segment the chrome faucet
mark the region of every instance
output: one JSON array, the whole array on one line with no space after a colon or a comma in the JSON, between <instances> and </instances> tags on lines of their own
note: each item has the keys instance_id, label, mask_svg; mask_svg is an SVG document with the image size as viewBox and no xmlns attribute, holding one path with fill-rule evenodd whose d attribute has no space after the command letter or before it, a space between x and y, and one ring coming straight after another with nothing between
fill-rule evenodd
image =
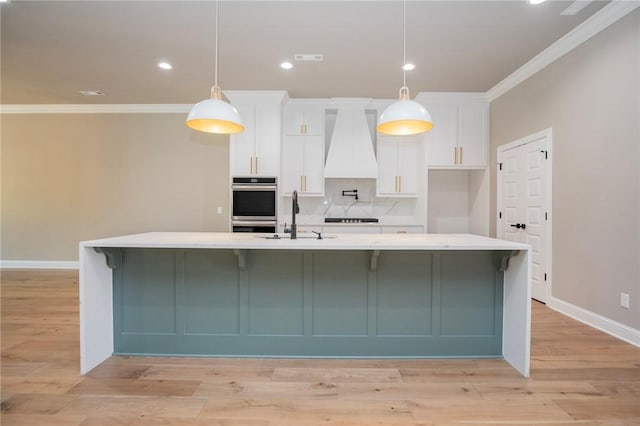
<instances>
[{"instance_id":1,"label":"chrome faucet","mask_svg":"<svg viewBox=\"0 0 640 426\"><path fill-rule=\"evenodd\" d=\"M290 239L297 239L297 231L296 218L296 214L300 212L299 204L298 203L298 194L296 190L294 190L292 196L292 222L290 228L291 235Z\"/></svg>"}]
</instances>

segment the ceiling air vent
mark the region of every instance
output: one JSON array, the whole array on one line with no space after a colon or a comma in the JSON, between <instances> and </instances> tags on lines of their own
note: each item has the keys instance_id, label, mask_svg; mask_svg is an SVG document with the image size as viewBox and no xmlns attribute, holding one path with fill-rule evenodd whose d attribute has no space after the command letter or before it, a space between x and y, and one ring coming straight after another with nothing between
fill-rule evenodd
<instances>
[{"instance_id":1,"label":"ceiling air vent","mask_svg":"<svg viewBox=\"0 0 640 426\"><path fill-rule=\"evenodd\" d=\"M294 55L295 61L323 61L323 55L321 54L296 54Z\"/></svg>"},{"instance_id":2,"label":"ceiling air vent","mask_svg":"<svg viewBox=\"0 0 640 426\"><path fill-rule=\"evenodd\" d=\"M89 90L87 91L80 91L79 93L83 95L84 96L101 96L105 95L104 92L98 91Z\"/></svg>"}]
</instances>

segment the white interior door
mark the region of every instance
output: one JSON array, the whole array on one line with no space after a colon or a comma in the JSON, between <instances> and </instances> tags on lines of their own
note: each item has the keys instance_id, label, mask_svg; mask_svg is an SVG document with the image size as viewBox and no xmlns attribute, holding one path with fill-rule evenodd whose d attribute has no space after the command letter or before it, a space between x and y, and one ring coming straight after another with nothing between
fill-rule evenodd
<instances>
[{"instance_id":1,"label":"white interior door","mask_svg":"<svg viewBox=\"0 0 640 426\"><path fill-rule=\"evenodd\" d=\"M547 130L498 148L498 213L497 232L498 238L529 244L532 248L532 298L546 303L550 286L551 233L550 218L551 196L551 168L550 163L551 131Z\"/></svg>"}]
</instances>

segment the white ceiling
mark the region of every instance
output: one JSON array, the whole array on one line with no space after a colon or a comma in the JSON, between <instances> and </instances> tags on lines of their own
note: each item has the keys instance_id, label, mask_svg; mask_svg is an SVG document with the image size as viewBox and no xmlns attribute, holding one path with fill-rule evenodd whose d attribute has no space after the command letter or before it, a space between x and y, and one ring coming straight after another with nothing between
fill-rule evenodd
<instances>
[{"instance_id":1,"label":"white ceiling","mask_svg":"<svg viewBox=\"0 0 640 426\"><path fill-rule=\"evenodd\" d=\"M69 103L192 103L207 97L213 83L215 3L210 1L14 1L0 5L2 104ZM293 98L348 97L395 98L402 81L402 1L244 1L220 1L220 59L219 82L224 90L287 90ZM417 64L416 70L407 73L407 82L414 96L420 91L485 92L604 6L607 1L594 1L576 16L560 16L573 1L550 1L533 7L526 0L476 1L407 1L407 59ZM322 53L324 62L295 63L295 69L284 71L277 66L284 59L292 60L295 53ZM101 90L107 95L99 97L82 97L79 90ZM173 64L174 70L164 72L155 66L163 58Z\"/></svg>"}]
</instances>

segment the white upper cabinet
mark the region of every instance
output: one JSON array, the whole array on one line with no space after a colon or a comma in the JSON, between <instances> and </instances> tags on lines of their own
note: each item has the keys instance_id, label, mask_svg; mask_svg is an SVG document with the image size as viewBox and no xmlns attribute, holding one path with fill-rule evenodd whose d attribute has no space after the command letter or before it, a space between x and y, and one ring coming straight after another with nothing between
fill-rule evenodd
<instances>
[{"instance_id":1,"label":"white upper cabinet","mask_svg":"<svg viewBox=\"0 0 640 426\"><path fill-rule=\"evenodd\" d=\"M241 119L245 127L244 132L236 134L230 136L230 176L279 176L280 168L282 103L286 92L231 91L224 93L239 111Z\"/></svg>"},{"instance_id":2,"label":"white upper cabinet","mask_svg":"<svg viewBox=\"0 0 640 426\"><path fill-rule=\"evenodd\" d=\"M296 189L301 196L324 196L324 158L325 152L324 129L324 107L317 105L291 102L285 107L284 118L285 135L283 140L282 161L282 177L280 185L284 194L289 195Z\"/></svg>"},{"instance_id":3,"label":"white upper cabinet","mask_svg":"<svg viewBox=\"0 0 640 426\"><path fill-rule=\"evenodd\" d=\"M284 134L289 135L323 135L325 123L324 116L324 109L322 106L302 103L290 102L285 106L284 130Z\"/></svg>"},{"instance_id":4,"label":"white upper cabinet","mask_svg":"<svg viewBox=\"0 0 640 426\"><path fill-rule=\"evenodd\" d=\"M417 197L418 193L417 176L418 171L419 149L418 150L419 137L411 136L392 136L378 135L378 142L377 146L378 160L377 196L394 197Z\"/></svg>"},{"instance_id":5,"label":"white upper cabinet","mask_svg":"<svg viewBox=\"0 0 640 426\"><path fill-rule=\"evenodd\" d=\"M426 146L426 163L429 168L483 168L487 166L488 148L488 102L485 95L473 94L438 94L420 93L416 99L423 104L431 114L434 126L425 136Z\"/></svg>"},{"instance_id":6,"label":"white upper cabinet","mask_svg":"<svg viewBox=\"0 0 640 426\"><path fill-rule=\"evenodd\" d=\"M428 166L457 166L458 127L457 123L458 115L458 110L456 105L430 105L426 107L431 115L434 126L425 136L425 147L427 155L426 162Z\"/></svg>"},{"instance_id":7,"label":"white upper cabinet","mask_svg":"<svg viewBox=\"0 0 640 426\"><path fill-rule=\"evenodd\" d=\"M459 157L459 165L466 167L486 167L488 163L487 159L488 155L488 103L480 101L462 103L458 107L458 135Z\"/></svg>"}]
</instances>

